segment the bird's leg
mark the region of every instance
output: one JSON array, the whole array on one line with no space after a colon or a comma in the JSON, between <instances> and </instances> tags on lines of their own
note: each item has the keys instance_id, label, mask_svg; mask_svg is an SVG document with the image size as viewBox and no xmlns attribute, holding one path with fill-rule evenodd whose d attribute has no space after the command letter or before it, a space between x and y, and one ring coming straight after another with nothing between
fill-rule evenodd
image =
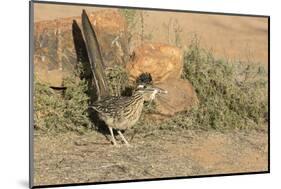
<instances>
[{"instance_id":1,"label":"bird's leg","mask_svg":"<svg viewBox=\"0 0 281 189\"><path fill-rule=\"evenodd\" d=\"M126 145L129 146L129 144L119 129L118 131L117 131L120 136Z\"/></svg>"},{"instance_id":2,"label":"bird's leg","mask_svg":"<svg viewBox=\"0 0 281 189\"><path fill-rule=\"evenodd\" d=\"M150 99L148 104L147 107L150 107L152 103L152 100Z\"/></svg>"},{"instance_id":3,"label":"bird's leg","mask_svg":"<svg viewBox=\"0 0 281 189\"><path fill-rule=\"evenodd\" d=\"M110 132L113 144L113 145L117 145L117 143L114 136L113 129L110 127L108 127Z\"/></svg>"}]
</instances>

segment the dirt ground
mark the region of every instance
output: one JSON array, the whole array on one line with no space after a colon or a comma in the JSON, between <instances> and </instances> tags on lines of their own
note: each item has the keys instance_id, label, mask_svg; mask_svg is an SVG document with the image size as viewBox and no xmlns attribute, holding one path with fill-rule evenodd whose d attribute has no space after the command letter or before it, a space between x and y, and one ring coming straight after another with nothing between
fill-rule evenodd
<instances>
[{"instance_id":1,"label":"dirt ground","mask_svg":"<svg viewBox=\"0 0 281 189\"><path fill-rule=\"evenodd\" d=\"M175 131L167 130L158 130L143 134L136 134L130 142L132 146L128 147L122 144L119 138L119 147L112 146L104 135L94 132L84 135L79 135L72 133L64 134L60 134L56 136L35 136L34 145L34 149L35 185L62 184L72 183L95 182L138 179L173 177L198 175L263 171L267 171L268 167L267 140L267 132L264 131L238 132L225 133L213 131L204 131L182 130ZM124 135L129 139L133 136L130 132Z\"/></svg>"},{"instance_id":2,"label":"dirt ground","mask_svg":"<svg viewBox=\"0 0 281 189\"><path fill-rule=\"evenodd\" d=\"M34 185L42 185L76 183L153 178L200 175L244 172L267 171L268 167L268 138L266 131L237 131L227 132L183 130L159 130L136 135L131 142L132 146L128 148L124 146L116 147L112 146L105 136L100 133L92 132L85 135L79 135L72 133L59 134L54 136L41 135L35 132L34 141ZM209 49L218 57L257 62L267 64L268 55L267 51L268 45L267 38L268 34L266 18L240 17L216 15L162 13L154 11L144 13L144 28L146 36L151 35L149 41L175 43L175 31L184 31L179 33L183 50L187 46L194 33L200 37L202 46ZM91 12L95 8L57 5L35 5L35 21L48 20L64 17L79 16L83 8ZM130 138L131 134L126 132L125 137Z\"/></svg>"}]
</instances>

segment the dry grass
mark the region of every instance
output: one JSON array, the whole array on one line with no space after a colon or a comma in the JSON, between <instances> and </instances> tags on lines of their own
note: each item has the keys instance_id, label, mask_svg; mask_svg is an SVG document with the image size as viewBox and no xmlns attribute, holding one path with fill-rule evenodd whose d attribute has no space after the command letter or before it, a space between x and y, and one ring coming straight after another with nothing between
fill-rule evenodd
<instances>
[{"instance_id":1,"label":"dry grass","mask_svg":"<svg viewBox=\"0 0 281 189\"><path fill-rule=\"evenodd\" d=\"M89 133L82 136L74 133L61 133L57 136L35 136L35 181L35 185L58 184L92 182L99 182L119 180L146 179L169 177L191 176L211 174L263 171L267 171L267 144L266 133L256 132L240 132L224 133L213 131L199 132L184 130L167 131L163 130L156 133L145 133L137 135L130 142L132 146L128 148L122 145L120 148L115 147L101 134L94 132ZM125 134L129 140L128 134Z\"/></svg>"}]
</instances>

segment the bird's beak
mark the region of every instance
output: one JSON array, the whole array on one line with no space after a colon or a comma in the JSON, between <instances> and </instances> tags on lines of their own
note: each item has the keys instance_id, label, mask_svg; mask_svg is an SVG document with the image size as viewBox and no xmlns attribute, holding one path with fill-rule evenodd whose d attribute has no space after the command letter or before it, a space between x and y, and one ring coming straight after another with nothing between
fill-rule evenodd
<instances>
[{"instance_id":1,"label":"bird's beak","mask_svg":"<svg viewBox=\"0 0 281 189\"><path fill-rule=\"evenodd\" d=\"M163 94L167 94L168 92L168 91L158 87L152 87L158 92L156 93Z\"/></svg>"},{"instance_id":2,"label":"bird's beak","mask_svg":"<svg viewBox=\"0 0 281 189\"><path fill-rule=\"evenodd\" d=\"M146 91L148 91L154 93L154 95L159 94L167 94L168 92L168 91L158 87L154 86L150 86L152 85L148 86L145 88L143 89ZM139 86L141 86L140 84Z\"/></svg>"}]
</instances>

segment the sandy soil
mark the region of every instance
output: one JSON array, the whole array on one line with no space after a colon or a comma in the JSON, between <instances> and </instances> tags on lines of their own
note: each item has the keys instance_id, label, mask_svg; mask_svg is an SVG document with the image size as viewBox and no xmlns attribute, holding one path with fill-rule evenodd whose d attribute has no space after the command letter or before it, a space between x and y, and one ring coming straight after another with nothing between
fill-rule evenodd
<instances>
[{"instance_id":1,"label":"sandy soil","mask_svg":"<svg viewBox=\"0 0 281 189\"><path fill-rule=\"evenodd\" d=\"M201 131L199 132L189 130L177 131L160 130L147 133L135 135L131 141L131 147L127 147L118 141L120 145L118 148L111 145L104 135L94 132L81 136L71 133L54 136L35 136L35 185L41 185L92 182L154 178L173 177L197 175L215 174L245 172L267 171L267 132L240 132L224 133L212 131L206 132ZM129 133L124 133L128 139L133 135Z\"/></svg>"},{"instance_id":2,"label":"sandy soil","mask_svg":"<svg viewBox=\"0 0 281 189\"><path fill-rule=\"evenodd\" d=\"M267 18L262 18L239 16L211 15L205 14L182 13L151 11L144 11L144 34L147 41L175 44L177 32L180 37L180 45L183 49L187 47L195 34L199 37L202 46L209 49L219 58L225 58L234 60L247 61L262 63L267 65L268 59L268 22ZM80 10L85 9L89 12L97 10L97 8L90 7L57 5L39 4L35 4L35 22L82 15ZM140 32L141 26L138 24L134 28ZM138 40L135 45L139 45ZM138 17L138 22L141 20Z\"/></svg>"}]
</instances>

